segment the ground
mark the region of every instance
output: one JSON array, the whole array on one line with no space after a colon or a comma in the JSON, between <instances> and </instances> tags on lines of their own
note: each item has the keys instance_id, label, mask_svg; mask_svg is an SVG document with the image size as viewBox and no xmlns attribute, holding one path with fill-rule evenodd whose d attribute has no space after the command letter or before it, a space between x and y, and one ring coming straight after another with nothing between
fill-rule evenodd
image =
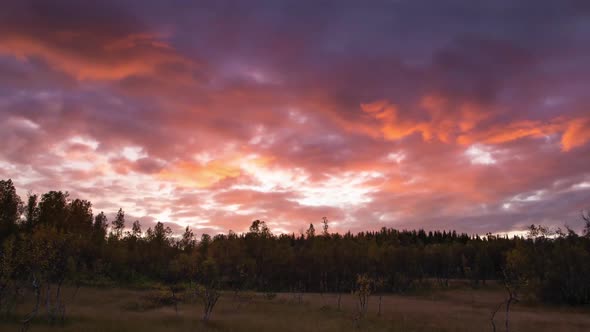
<instances>
[{"instance_id":1,"label":"ground","mask_svg":"<svg viewBox=\"0 0 590 332\"><path fill-rule=\"evenodd\" d=\"M377 316L379 298L375 295L370 298L367 318L357 324L354 318L355 298L350 294L342 295L342 310L337 309L337 294L304 294L300 300L296 295L281 293L271 297L266 294L243 293L236 298L233 293L224 293L214 311L209 323L201 323L202 307L198 304L179 304L177 313L172 305L155 305L151 299L168 295L164 291L111 288L81 288L75 298L71 299L74 290L66 290L67 312L67 322L62 326L51 326L41 320L32 325L29 332L57 331L98 331L102 332L119 331L252 331L260 332L269 331L424 331L492 331L490 320L491 311L502 299L504 294L500 288L489 287L485 289L462 288L438 291L416 295L387 295L382 298L382 316ZM590 309L518 303L514 306L510 321L510 330L519 332L568 331L590 331ZM20 331L20 324L0 320L0 331ZM504 314L501 310L496 317L498 331L504 331ZM18 311L22 314L30 307L26 304L19 304Z\"/></svg>"}]
</instances>

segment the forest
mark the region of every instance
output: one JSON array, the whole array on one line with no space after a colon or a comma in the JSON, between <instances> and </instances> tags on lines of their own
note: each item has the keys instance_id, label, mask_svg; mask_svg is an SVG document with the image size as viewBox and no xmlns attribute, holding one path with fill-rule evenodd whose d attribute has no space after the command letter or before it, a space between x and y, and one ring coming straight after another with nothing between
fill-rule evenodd
<instances>
[{"instance_id":1,"label":"forest","mask_svg":"<svg viewBox=\"0 0 590 332\"><path fill-rule=\"evenodd\" d=\"M58 321L66 315L65 302L59 294L63 286L77 288L95 285L139 285L157 282L169 290L173 302L178 293L191 287L204 304L204 320L208 319L221 291L236 294L247 291L259 292L272 297L278 292L299 293L358 294L361 313L363 296L371 294L410 293L435 287L444 288L456 280L461 280L476 288L492 283L500 284L508 292L507 302L525 299L544 303L577 306L590 305L590 216L582 211L579 222L583 225L582 235L567 227L552 229L539 225L531 225L526 236L467 235L451 231L399 230L386 228L376 231L341 234L330 232L330 221L324 217L315 225L311 223L304 234L273 234L264 221L253 220L248 232L197 236L188 226L183 234L175 234L161 222L144 231L139 221L127 220L121 208L110 221L104 212L94 213L91 201L70 197L66 191L52 191L39 195L31 194L23 200L17 193L12 180L2 180L0 187L0 315L13 318L12 309L25 296L36 305L30 313L18 319L25 323L37 317L42 309L50 319Z\"/></svg>"}]
</instances>

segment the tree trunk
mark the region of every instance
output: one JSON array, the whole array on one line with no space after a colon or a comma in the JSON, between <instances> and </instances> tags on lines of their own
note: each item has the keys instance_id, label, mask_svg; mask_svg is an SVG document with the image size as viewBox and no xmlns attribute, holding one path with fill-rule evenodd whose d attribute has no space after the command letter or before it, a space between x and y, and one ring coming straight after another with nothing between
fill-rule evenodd
<instances>
[{"instance_id":1,"label":"tree trunk","mask_svg":"<svg viewBox=\"0 0 590 332\"><path fill-rule=\"evenodd\" d=\"M506 313L505 324L506 332L509 332L509 313L511 302L514 300L511 298L510 297L506 303Z\"/></svg>"},{"instance_id":2,"label":"tree trunk","mask_svg":"<svg viewBox=\"0 0 590 332\"><path fill-rule=\"evenodd\" d=\"M55 301L54 305L52 321L54 322L57 321L58 316L59 314L62 310L62 306L60 298L61 298L61 291L62 281L60 281L57 288L56 293Z\"/></svg>"},{"instance_id":3,"label":"tree trunk","mask_svg":"<svg viewBox=\"0 0 590 332\"><path fill-rule=\"evenodd\" d=\"M45 305L46 305L46 309L47 319L50 320L50 299L51 295L50 288L50 284L49 281L46 287L46 295L45 293L46 298Z\"/></svg>"},{"instance_id":4,"label":"tree trunk","mask_svg":"<svg viewBox=\"0 0 590 332\"><path fill-rule=\"evenodd\" d=\"M3 303L3 292L6 287L7 289L7 286L5 285L1 285L0 288L0 312L2 311Z\"/></svg>"},{"instance_id":5,"label":"tree trunk","mask_svg":"<svg viewBox=\"0 0 590 332\"><path fill-rule=\"evenodd\" d=\"M178 315L178 300L177 300L175 292L173 287L171 287L172 298L174 305L174 307L176 315Z\"/></svg>"},{"instance_id":6,"label":"tree trunk","mask_svg":"<svg viewBox=\"0 0 590 332\"><path fill-rule=\"evenodd\" d=\"M382 299L382 295L379 295L379 299L378 312L378 316L381 316Z\"/></svg>"},{"instance_id":7,"label":"tree trunk","mask_svg":"<svg viewBox=\"0 0 590 332\"><path fill-rule=\"evenodd\" d=\"M209 319L211 311L210 305L209 303L205 303L204 313L203 320L205 322L207 322Z\"/></svg>"},{"instance_id":8,"label":"tree trunk","mask_svg":"<svg viewBox=\"0 0 590 332\"><path fill-rule=\"evenodd\" d=\"M492 314L490 318L491 323L492 327L492 331L495 332L496 332L496 328L495 321L494 321L496 313L497 313L505 302L506 301L502 301L496 308L496 309L492 311Z\"/></svg>"},{"instance_id":9,"label":"tree trunk","mask_svg":"<svg viewBox=\"0 0 590 332\"><path fill-rule=\"evenodd\" d=\"M21 321L22 323L21 332L26 332L28 329L30 322L34 319L38 312L40 304L41 296L41 290L34 275L33 276L33 286L35 293L36 300L34 309L29 314L25 319Z\"/></svg>"}]
</instances>

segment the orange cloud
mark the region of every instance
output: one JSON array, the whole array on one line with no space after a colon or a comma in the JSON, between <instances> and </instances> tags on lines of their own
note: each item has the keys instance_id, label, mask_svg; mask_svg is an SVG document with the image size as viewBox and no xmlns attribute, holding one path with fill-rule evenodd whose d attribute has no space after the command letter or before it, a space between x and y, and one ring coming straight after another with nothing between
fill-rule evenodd
<instances>
[{"instance_id":1,"label":"orange cloud","mask_svg":"<svg viewBox=\"0 0 590 332\"><path fill-rule=\"evenodd\" d=\"M549 123L545 123L538 121L517 121L512 123L496 125L488 129L482 130L475 130L465 133L458 137L457 142L463 145L472 144L478 142L489 144L499 144L508 142L527 137L542 137L559 132L563 126L561 119L559 119Z\"/></svg>"},{"instance_id":2,"label":"orange cloud","mask_svg":"<svg viewBox=\"0 0 590 332\"><path fill-rule=\"evenodd\" d=\"M560 117L547 122L533 121L521 121L510 123L506 125L498 125L486 131L469 133L458 138L458 143L463 144L471 144L477 142L482 142L488 144L500 144L528 137L539 138L561 133L561 147L563 151L569 151L574 148L585 145L590 139L590 120L586 118L575 118L567 120Z\"/></svg>"},{"instance_id":3,"label":"orange cloud","mask_svg":"<svg viewBox=\"0 0 590 332\"><path fill-rule=\"evenodd\" d=\"M590 141L590 119L586 118L578 118L580 119L575 119L569 122L562 136L561 142L563 151L568 151L577 147L584 145Z\"/></svg>"},{"instance_id":4,"label":"orange cloud","mask_svg":"<svg viewBox=\"0 0 590 332\"><path fill-rule=\"evenodd\" d=\"M403 121L398 114L398 107L384 100L371 103L361 104L362 111L382 123L378 131L383 138L387 140L397 140L410 135L416 132L421 132L424 139L427 140L431 137L429 126L425 123L409 121Z\"/></svg>"},{"instance_id":5,"label":"orange cloud","mask_svg":"<svg viewBox=\"0 0 590 332\"><path fill-rule=\"evenodd\" d=\"M208 188L224 180L233 179L237 178L249 172L249 165L264 166L272 159L266 157L262 157L255 155L251 155L244 153L236 153L225 156L219 156L215 159L200 161L182 161L165 168L158 173L158 177L164 180L173 181L180 186L202 188Z\"/></svg>"},{"instance_id":6,"label":"orange cloud","mask_svg":"<svg viewBox=\"0 0 590 332\"><path fill-rule=\"evenodd\" d=\"M429 119L420 121L412 119L404 119L398 107L385 100L382 100L371 103L361 104L361 108L363 112L369 115L380 123L378 131L381 137L387 140L398 140L414 133L420 133L424 141L429 141L435 138L443 142L448 143L455 140L461 133L469 131L476 127L479 123L487 118L490 115L477 105L467 102L463 102L453 107L448 100L442 97L434 95L429 95L422 98L419 105ZM373 133L372 136L380 136Z\"/></svg>"},{"instance_id":7,"label":"orange cloud","mask_svg":"<svg viewBox=\"0 0 590 332\"><path fill-rule=\"evenodd\" d=\"M94 31L81 31L59 30L46 35L41 35L33 33L7 33L0 36L0 54L12 55L20 59L25 59L32 56L44 59L50 66L67 73L80 80L92 79L97 80L116 80L135 75L152 75L158 73L161 67L172 64L180 65L189 68L196 67L193 62L179 55L167 44L159 40L156 35L144 33L140 34L132 33L115 36L97 36Z\"/></svg>"},{"instance_id":8,"label":"orange cloud","mask_svg":"<svg viewBox=\"0 0 590 332\"><path fill-rule=\"evenodd\" d=\"M444 98L437 96L426 96L421 99L419 106L428 114L428 120L420 121L409 119L404 119L398 107L385 100L381 100L371 103L361 104L361 110L378 121L377 128L365 125L351 125L349 128L376 138L380 137L386 140L398 140L416 133L420 133L424 141L429 141L435 138L444 143L450 143L455 142L462 145L467 145L476 143L495 144L501 144L528 137L539 138L555 134L562 134L561 145L564 152L586 144L590 139L590 118L576 118L568 119L561 116L548 121L519 120L505 124L494 124L490 127L481 127L482 122L491 117L491 113L485 111L476 105L467 102L459 104L455 108Z\"/></svg>"},{"instance_id":9,"label":"orange cloud","mask_svg":"<svg viewBox=\"0 0 590 332\"><path fill-rule=\"evenodd\" d=\"M180 185L184 186L200 188L207 188L220 181L229 178L234 178L241 175L241 171L239 167L228 164L222 161L213 161L203 164L184 161L163 170L158 174L161 179L174 181Z\"/></svg>"}]
</instances>

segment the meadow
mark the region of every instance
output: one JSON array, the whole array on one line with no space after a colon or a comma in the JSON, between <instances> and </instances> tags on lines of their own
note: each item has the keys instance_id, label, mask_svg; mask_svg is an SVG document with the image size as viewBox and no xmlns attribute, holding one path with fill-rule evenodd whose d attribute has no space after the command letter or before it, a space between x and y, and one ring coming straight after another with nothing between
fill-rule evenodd
<instances>
[{"instance_id":1,"label":"meadow","mask_svg":"<svg viewBox=\"0 0 590 332\"><path fill-rule=\"evenodd\" d=\"M355 318L357 298L351 294L343 294L341 298L341 308L338 310L338 296L334 294L305 293L301 294L283 293L271 294L242 292L237 295L231 292L224 292L214 310L211 319L208 323L201 322L202 306L196 301L184 301L175 308L173 304L157 301L168 296L165 290L117 288L81 288L73 299L74 289L67 288L64 296L67 306L67 318L64 324L50 325L44 321L41 310L38 318L28 329L33 332L54 331L98 331L102 332L129 331L281 331L414 331L427 332L458 331L492 331L490 320L491 312L503 299L505 295L501 287L490 286L483 288L455 287L409 295L384 295L382 299L382 314L378 315L379 296L375 295L370 296L367 317L358 322ZM573 332L590 331L590 309L581 307L555 306L527 303L518 303L511 308L510 330L522 332L564 331ZM20 331L20 324L6 320L0 323L0 331ZM497 331L504 331L504 314L501 310L496 317ZM30 303L19 303L17 314L23 315L32 308Z\"/></svg>"}]
</instances>

